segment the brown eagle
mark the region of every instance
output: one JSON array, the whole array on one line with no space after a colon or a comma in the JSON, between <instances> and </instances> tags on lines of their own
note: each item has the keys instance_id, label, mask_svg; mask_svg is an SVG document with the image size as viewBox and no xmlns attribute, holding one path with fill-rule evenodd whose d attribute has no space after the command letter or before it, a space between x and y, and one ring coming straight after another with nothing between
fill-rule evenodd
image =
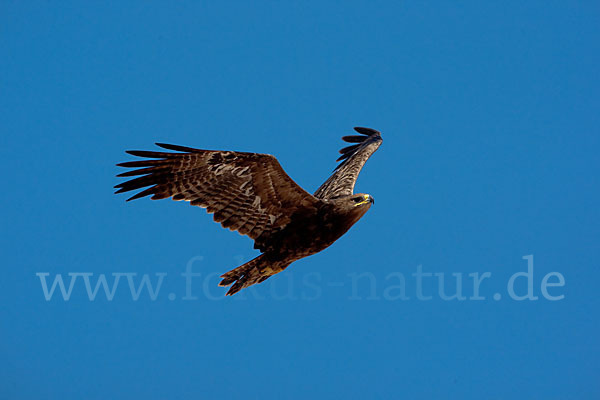
<instances>
[{"instance_id":1,"label":"brown eagle","mask_svg":"<svg viewBox=\"0 0 600 400\"><path fill-rule=\"evenodd\" d=\"M354 144L340 150L341 155L337 161L342 161L335 169L332 175L311 195L294 182L285 172L273 155L242 152L204 150L168 144L156 143L160 147L177 152L127 151L128 154L149 159L116 164L122 167L137 168L117 175L121 177L141 176L115 185L118 194L146 187L127 201L151 195L153 200L168 198L189 201L191 205L199 206L214 214L214 220L224 227L254 239L254 248L259 249L262 254L248 262L222 275L220 286L232 285L226 295L233 295L242 289L261 282L282 271L294 261L324 250L340 237L365 214L375 201L369 194L353 194L354 186L360 171L367 160L382 143L381 133L370 128L356 127L355 131L361 135L343 136L343 140Z\"/></svg>"}]
</instances>

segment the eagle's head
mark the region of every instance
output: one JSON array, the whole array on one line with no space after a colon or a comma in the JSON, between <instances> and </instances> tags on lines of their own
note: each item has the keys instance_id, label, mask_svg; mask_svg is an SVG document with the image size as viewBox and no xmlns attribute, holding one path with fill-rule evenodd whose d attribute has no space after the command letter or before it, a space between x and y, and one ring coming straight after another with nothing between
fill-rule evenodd
<instances>
[{"instance_id":1,"label":"eagle's head","mask_svg":"<svg viewBox=\"0 0 600 400\"><path fill-rule=\"evenodd\" d=\"M371 195L367 194L363 194L361 193L359 194L355 194L351 196L350 195L350 199L352 207L362 207L366 206L367 210L373 203L374 205L374 199Z\"/></svg>"},{"instance_id":2,"label":"eagle's head","mask_svg":"<svg viewBox=\"0 0 600 400\"><path fill-rule=\"evenodd\" d=\"M348 216L348 221L353 224L366 213L374 202L374 198L368 194L360 193L342 197L335 199L335 205L338 213Z\"/></svg>"}]
</instances>

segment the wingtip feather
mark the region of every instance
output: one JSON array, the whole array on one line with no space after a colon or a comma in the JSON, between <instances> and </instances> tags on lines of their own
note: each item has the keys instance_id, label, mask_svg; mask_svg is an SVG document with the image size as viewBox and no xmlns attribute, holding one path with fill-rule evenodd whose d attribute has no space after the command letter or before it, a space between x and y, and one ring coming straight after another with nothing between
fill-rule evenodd
<instances>
[{"instance_id":1,"label":"wingtip feather","mask_svg":"<svg viewBox=\"0 0 600 400\"><path fill-rule=\"evenodd\" d=\"M174 151L186 152L189 153L200 152L200 149L177 145L164 143L157 142L154 144L162 148Z\"/></svg>"},{"instance_id":2,"label":"wingtip feather","mask_svg":"<svg viewBox=\"0 0 600 400\"><path fill-rule=\"evenodd\" d=\"M354 127L353 129L357 132L363 135L371 136L374 135L380 135L380 132L374 129L365 127Z\"/></svg>"}]
</instances>

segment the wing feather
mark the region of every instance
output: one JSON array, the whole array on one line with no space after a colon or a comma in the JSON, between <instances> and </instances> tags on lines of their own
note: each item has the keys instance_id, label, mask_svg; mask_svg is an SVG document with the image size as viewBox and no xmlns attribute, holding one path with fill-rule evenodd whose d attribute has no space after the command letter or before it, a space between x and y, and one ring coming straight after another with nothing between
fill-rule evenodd
<instances>
[{"instance_id":1,"label":"wing feather","mask_svg":"<svg viewBox=\"0 0 600 400\"><path fill-rule=\"evenodd\" d=\"M148 158L144 160L124 162L116 165L123 167L139 168L119 174L118 177L136 177L116 185L116 194L144 188L127 201L147 196L156 199L170 198L189 201L191 205L203 207L224 227L237 231L254 239L261 236L261 241L282 226L282 221L289 221L290 216L301 209L316 208L320 200L305 191L287 175L275 157L264 154L223 151L211 151L161 143L156 143L160 147L180 153L145 151L127 151L133 156Z\"/></svg>"},{"instance_id":2,"label":"wing feather","mask_svg":"<svg viewBox=\"0 0 600 400\"><path fill-rule=\"evenodd\" d=\"M333 174L321 185L314 194L315 197L321 199L330 199L342 196L352 195L357 178L362 168L371 155L378 149L382 142L381 133L371 128L355 127L355 131L362 135L343 136L343 140L350 143L357 143L340 150L341 155L337 161L342 161L335 169Z\"/></svg>"}]
</instances>

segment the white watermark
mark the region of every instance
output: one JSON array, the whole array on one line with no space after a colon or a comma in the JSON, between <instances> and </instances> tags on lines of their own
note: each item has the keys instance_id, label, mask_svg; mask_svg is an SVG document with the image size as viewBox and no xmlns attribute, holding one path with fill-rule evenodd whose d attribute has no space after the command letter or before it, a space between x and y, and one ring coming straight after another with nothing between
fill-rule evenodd
<instances>
[{"instance_id":1,"label":"white watermark","mask_svg":"<svg viewBox=\"0 0 600 400\"><path fill-rule=\"evenodd\" d=\"M282 274L273 279L267 291L262 288L266 285L252 286L231 297L237 300L301 300L312 301L320 299L325 290L341 290L343 297L349 300L420 301L477 301L509 299L515 301L558 301L564 299L565 277L559 272L548 272L540 278L535 276L533 254L522 257L526 264L526 270L513 273L502 289L490 295L490 283L493 279L491 272L428 272L420 264L411 272L401 271L389 273L382 277L370 272L355 272L344 275L342 280L326 281L321 273L313 272L300 275ZM141 300L195 301L208 300L213 301L225 299L226 288L218 287L220 273L214 272L206 273L196 264L203 263L203 257L197 256L188 261L183 272L172 276L165 272L156 272L152 274L139 274L135 272L114 272L108 275L89 272L70 272L65 275L39 271L35 274L39 280L43 297L47 301L69 301L73 295L83 296L92 302L99 298L112 302L117 295L126 297L135 302ZM167 278L177 290L166 293L163 289Z\"/></svg>"}]
</instances>

